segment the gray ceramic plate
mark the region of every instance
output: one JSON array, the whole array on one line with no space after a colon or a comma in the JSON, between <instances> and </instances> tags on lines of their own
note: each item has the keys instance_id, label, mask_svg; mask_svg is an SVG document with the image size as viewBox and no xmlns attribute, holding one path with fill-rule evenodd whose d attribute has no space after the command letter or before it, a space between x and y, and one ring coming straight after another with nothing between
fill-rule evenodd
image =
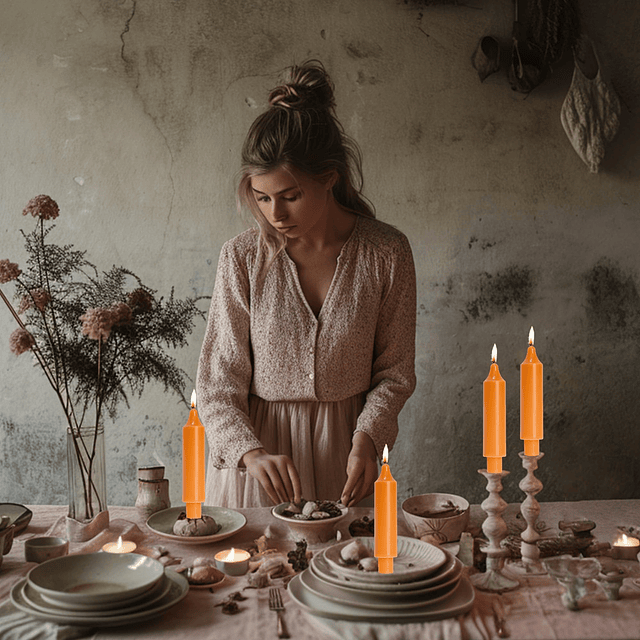
<instances>
[{"instance_id":1,"label":"gray ceramic plate","mask_svg":"<svg viewBox=\"0 0 640 640\"><path fill-rule=\"evenodd\" d=\"M413 538L402 536L397 536L397 556L394 560L394 568L393 573L383 574L376 572L369 572L358 569L357 565L344 563L340 554L342 549L353 541L350 540L333 545L325 550L324 557L336 573L345 580L354 583L399 583L410 582L426 577L434 572L446 562L447 556L443 550L432 544ZM374 538L363 537L358 539L370 549L372 556L374 548Z\"/></svg>"},{"instance_id":2,"label":"gray ceramic plate","mask_svg":"<svg viewBox=\"0 0 640 640\"><path fill-rule=\"evenodd\" d=\"M288 584L288 591L292 599L304 610L313 615L325 618L358 622L379 623L402 623L431 621L460 615L470 610L473 605L475 594L473 587L467 577L463 575L455 588L449 593L447 597L435 603L425 602L424 606L406 610L388 609L383 606L379 606L375 609L361 608L351 603L335 602L310 592L301 581L300 575L296 575Z\"/></svg>"},{"instance_id":3,"label":"gray ceramic plate","mask_svg":"<svg viewBox=\"0 0 640 640\"><path fill-rule=\"evenodd\" d=\"M202 513L211 517L220 525L218 532L214 535L186 537L173 534L173 526L181 512L185 511L185 507L174 507L154 513L147 520L146 525L154 532L161 536L170 540L187 544L205 544L225 539L240 531L246 524L245 516L234 510L222 507L215 507L202 505Z\"/></svg>"},{"instance_id":4,"label":"gray ceramic plate","mask_svg":"<svg viewBox=\"0 0 640 640\"><path fill-rule=\"evenodd\" d=\"M142 610L132 613L108 616L96 614L74 617L72 621L66 611L61 614L52 611L48 612L39 611L28 604L23 596L23 589L26 584L26 579L22 579L13 586L10 595L12 603L20 610L25 612L34 617L53 622L64 624L72 623L73 625L102 627L121 626L137 623L156 617L179 602L187 595L189 588L187 580L181 575L168 569L166 575L170 580L170 589L162 599Z\"/></svg>"},{"instance_id":5,"label":"gray ceramic plate","mask_svg":"<svg viewBox=\"0 0 640 640\"><path fill-rule=\"evenodd\" d=\"M381 607L387 610L408 610L422 607L426 604L433 604L446 598L455 588L461 577L461 573L447 584L438 585L436 589L424 594L418 595L411 592L403 592L403 598L390 598L388 593L382 593L373 591L343 590L339 586L324 582L310 571L306 570L300 574L300 579L306 590L327 600L337 603L351 604L364 609L377 609Z\"/></svg>"},{"instance_id":6,"label":"gray ceramic plate","mask_svg":"<svg viewBox=\"0 0 640 640\"><path fill-rule=\"evenodd\" d=\"M26 576L31 587L59 603L70 602L86 604L114 602L126 602L131 598L145 592L163 578L164 566L158 561L136 553L114 554L97 552L88 554L66 556L49 560L32 569Z\"/></svg>"},{"instance_id":7,"label":"gray ceramic plate","mask_svg":"<svg viewBox=\"0 0 640 640\"><path fill-rule=\"evenodd\" d=\"M9 524L15 524L14 537L18 535L24 531L28 525L33 515L32 511L22 505L15 503L0 503L0 516L6 515L10 517L10 520Z\"/></svg>"},{"instance_id":8,"label":"gray ceramic plate","mask_svg":"<svg viewBox=\"0 0 640 640\"><path fill-rule=\"evenodd\" d=\"M121 615L149 608L153 604L159 601L167 594L171 587L171 579L166 576L148 591L141 596L129 599L124 602L88 605L81 608L75 604L56 601L33 589L27 581L22 591L22 596L27 604L40 611L62 615L66 615L71 619L77 617L81 618L94 615L103 616Z\"/></svg>"},{"instance_id":9,"label":"gray ceramic plate","mask_svg":"<svg viewBox=\"0 0 640 640\"><path fill-rule=\"evenodd\" d=\"M311 562L310 571L322 582L345 594L365 594L371 600L384 600L391 602L418 597L425 599L443 587L450 586L459 581L462 571L462 564L458 559L454 559L452 565L444 565L452 569L438 574L438 579L423 586L423 581L413 583L394 584L384 584L382 589L375 590L366 588L371 585L351 585L340 579L334 579L318 570L318 565ZM398 589L399 585L405 587L408 584L414 585L415 588L402 590Z\"/></svg>"}]
</instances>

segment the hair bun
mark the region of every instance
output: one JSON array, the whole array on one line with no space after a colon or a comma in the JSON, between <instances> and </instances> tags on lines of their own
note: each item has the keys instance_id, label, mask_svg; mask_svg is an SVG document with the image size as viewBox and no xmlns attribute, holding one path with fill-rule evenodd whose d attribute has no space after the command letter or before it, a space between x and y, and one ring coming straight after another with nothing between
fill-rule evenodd
<instances>
[{"instance_id":1,"label":"hair bun","mask_svg":"<svg viewBox=\"0 0 640 640\"><path fill-rule=\"evenodd\" d=\"M273 89L269 95L269 105L273 107L281 107L300 110L311 109L318 109L331 110L335 108L334 91L334 86L322 63L317 60L310 60L299 65L294 65L288 68L284 83Z\"/></svg>"}]
</instances>

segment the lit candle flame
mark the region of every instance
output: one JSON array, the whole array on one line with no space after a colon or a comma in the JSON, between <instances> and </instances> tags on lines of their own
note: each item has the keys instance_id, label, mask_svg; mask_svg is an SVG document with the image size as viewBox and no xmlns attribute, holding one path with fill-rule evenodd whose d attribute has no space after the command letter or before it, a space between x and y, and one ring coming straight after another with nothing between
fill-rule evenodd
<instances>
[{"instance_id":1,"label":"lit candle flame","mask_svg":"<svg viewBox=\"0 0 640 640\"><path fill-rule=\"evenodd\" d=\"M493 363L496 363L497 361L497 347L495 343L493 346L491 358Z\"/></svg>"},{"instance_id":2,"label":"lit candle flame","mask_svg":"<svg viewBox=\"0 0 640 640\"><path fill-rule=\"evenodd\" d=\"M123 542L122 536L119 536L116 547L115 546L116 551L122 551L124 547Z\"/></svg>"},{"instance_id":3,"label":"lit candle flame","mask_svg":"<svg viewBox=\"0 0 640 640\"><path fill-rule=\"evenodd\" d=\"M388 450L388 446L389 445L385 444L383 452L383 457L382 457L384 465L385 464L386 464L388 460L389 451Z\"/></svg>"},{"instance_id":4,"label":"lit candle flame","mask_svg":"<svg viewBox=\"0 0 640 640\"><path fill-rule=\"evenodd\" d=\"M191 407L194 408L196 407L196 393L195 388L192 392L191 399Z\"/></svg>"},{"instance_id":5,"label":"lit candle flame","mask_svg":"<svg viewBox=\"0 0 640 640\"><path fill-rule=\"evenodd\" d=\"M630 547L640 546L640 540L632 537L628 537L627 535L623 533L614 544L615 546Z\"/></svg>"},{"instance_id":6,"label":"lit candle flame","mask_svg":"<svg viewBox=\"0 0 640 640\"><path fill-rule=\"evenodd\" d=\"M529 345L532 346L534 345L534 330L533 326L531 326L529 334Z\"/></svg>"}]
</instances>

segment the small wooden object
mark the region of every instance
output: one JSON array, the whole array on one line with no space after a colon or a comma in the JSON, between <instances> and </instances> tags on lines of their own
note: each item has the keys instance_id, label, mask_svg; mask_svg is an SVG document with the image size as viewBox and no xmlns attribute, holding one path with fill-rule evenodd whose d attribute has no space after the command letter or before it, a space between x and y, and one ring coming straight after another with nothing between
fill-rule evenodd
<instances>
[{"instance_id":1,"label":"small wooden object","mask_svg":"<svg viewBox=\"0 0 640 640\"><path fill-rule=\"evenodd\" d=\"M502 489L502 479L510 473L504 470L497 473L490 473L486 469L482 469L477 471L487 479L487 488L489 495L481 504L482 509L487 513L487 517L483 523L482 528L483 532L490 542L483 550L487 556L485 572L472 575L471 580L475 587L483 591L502 592L512 590L519 586L519 582L509 577L502 572L508 550L501 548L500 543L507 534L507 526L502 515L508 504L499 496Z\"/></svg>"}]
</instances>

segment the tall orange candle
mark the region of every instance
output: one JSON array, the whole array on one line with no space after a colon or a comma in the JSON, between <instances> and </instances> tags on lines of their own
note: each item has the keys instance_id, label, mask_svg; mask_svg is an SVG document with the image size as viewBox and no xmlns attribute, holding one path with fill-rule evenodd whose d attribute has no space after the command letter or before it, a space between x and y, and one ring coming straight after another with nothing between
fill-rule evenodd
<instances>
[{"instance_id":1,"label":"tall orange candle","mask_svg":"<svg viewBox=\"0 0 640 640\"><path fill-rule=\"evenodd\" d=\"M191 398L191 410L189 414L189 420L183 428L183 500L186 505L186 514L188 518L201 518L201 504L205 498L205 430L199 419L196 407L196 394L194 389Z\"/></svg>"},{"instance_id":2,"label":"tall orange candle","mask_svg":"<svg viewBox=\"0 0 640 640\"><path fill-rule=\"evenodd\" d=\"M529 345L526 357L520 367L520 437L524 442L524 455L529 456L539 456L539 440L543 438L543 365L538 358L534 344L534 330L532 326L529 335Z\"/></svg>"},{"instance_id":3,"label":"tall orange candle","mask_svg":"<svg viewBox=\"0 0 640 640\"><path fill-rule=\"evenodd\" d=\"M374 527L374 554L378 561L378 573L393 573L393 560L397 555L397 482L393 479L388 463L388 446L385 445L383 453L383 462L380 475L374 486L374 504L375 508Z\"/></svg>"},{"instance_id":4,"label":"tall orange candle","mask_svg":"<svg viewBox=\"0 0 640 640\"><path fill-rule=\"evenodd\" d=\"M506 454L506 383L500 374L497 362L497 348L494 343L492 354L492 361L489 374L483 384L483 402L484 406L483 421L483 454L487 459L487 471L491 473L500 473L502 469L502 459Z\"/></svg>"}]
</instances>

